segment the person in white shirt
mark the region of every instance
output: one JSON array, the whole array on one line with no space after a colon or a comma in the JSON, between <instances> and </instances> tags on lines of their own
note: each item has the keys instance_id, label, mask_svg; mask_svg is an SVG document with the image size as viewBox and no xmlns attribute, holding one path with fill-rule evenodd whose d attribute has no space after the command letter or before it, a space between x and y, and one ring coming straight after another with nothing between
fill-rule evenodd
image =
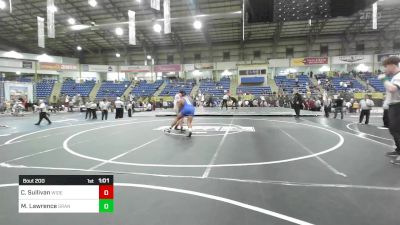
<instances>
[{"instance_id":1,"label":"person in white shirt","mask_svg":"<svg viewBox=\"0 0 400 225\"><path fill-rule=\"evenodd\" d=\"M97 104L93 101L92 101L90 106L93 117L92 115L92 119L97 119Z\"/></svg>"},{"instance_id":2,"label":"person in white shirt","mask_svg":"<svg viewBox=\"0 0 400 225\"><path fill-rule=\"evenodd\" d=\"M123 118L123 112L124 104L121 100L120 97L117 97L115 103L114 102L116 111L115 115L115 119Z\"/></svg>"},{"instance_id":3,"label":"person in white shirt","mask_svg":"<svg viewBox=\"0 0 400 225\"><path fill-rule=\"evenodd\" d=\"M260 105L261 107L265 107L265 98L262 94L260 97L261 102Z\"/></svg>"},{"instance_id":4,"label":"person in white shirt","mask_svg":"<svg viewBox=\"0 0 400 225\"><path fill-rule=\"evenodd\" d=\"M48 113L47 114L47 109L46 105L43 100L39 100L39 104L38 109L40 110L39 117L39 121L34 125L40 125L41 121L44 119L48 121L48 125L51 125L52 122L49 119L47 115Z\"/></svg>"},{"instance_id":5,"label":"person in white shirt","mask_svg":"<svg viewBox=\"0 0 400 225\"><path fill-rule=\"evenodd\" d=\"M332 100L330 97L325 100L327 101L324 101L324 107L325 117L328 118L329 118L329 115L331 111L332 105Z\"/></svg>"},{"instance_id":6,"label":"person in white shirt","mask_svg":"<svg viewBox=\"0 0 400 225\"><path fill-rule=\"evenodd\" d=\"M388 152L386 155L390 157L398 157L390 162L400 165L400 104L400 68L399 64L400 62L400 58L396 56L392 56L383 61L383 65L385 68L385 74L379 76L378 79L382 80L386 89L387 93L386 94L386 98L388 102L389 108L389 130L394 139L397 148L392 152ZM385 75L392 75L394 78L390 79Z\"/></svg>"},{"instance_id":7,"label":"person in white shirt","mask_svg":"<svg viewBox=\"0 0 400 225\"><path fill-rule=\"evenodd\" d=\"M389 102L386 96L385 99L385 100L383 104L383 111L384 109L383 118L383 122L384 128L389 128Z\"/></svg>"},{"instance_id":8,"label":"person in white shirt","mask_svg":"<svg viewBox=\"0 0 400 225\"><path fill-rule=\"evenodd\" d=\"M132 117L132 114L133 106L132 102L129 102L127 105L128 117Z\"/></svg>"},{"instance_id":9,"label":"person in white shirt","mask_svg":"<svg viewBox=\"0 0 400 225\"><path fill-rule=\"evenodd\" d=\"M227 111L228 109L228 104L227 103L229 99L229 97L228 93L225 93L223 96L223 100L222 103L221 108L222 110L225 105L226 109Z\"/></svg>"},{"instance_id":10,"label":"person in white shirt","mask_svg":"<svg viewBox=\"0 0 400 225\"><path fill-rule=\"evenodd\" d=\"M86 111L85 119L89 119L87 118L91 119L92 115L91 104L91 102L87 102L85 105Z\"/></svg>"},{"instance_id":11,"label":"person in white shirt","mask_svg":"<svg viewBox=\"0 0 400 225\"><path fill-rule=\"evenodd\" d=\"M362 123L364 119L364 116L366 116L366 119L365 124L368 125L370 116L370 112L373 106L374 106L374 102L372 101L368 95L367 96L366 94L364 99L360 101L360 105L361 111L359 119L359 123Z\"/></svg>"},{"instance_id":12,"label":"person in white shirt","mask_svg":"<svg viewBox=\"0 0 400 225\"><path fill-rule=\"evenodd\" d=\"M152 106L150 102L149 102L146 107L146 111L152 111Z\"/></svg>"},{"instance_id":13,"label":"person in white shirt","mask_svg":"<svg viewBox=\"0 0 400 225\"><path fill-rule=\"evenodd\" d=\"M102 113L102 120L105 120L103 119L107 120L108 118L108 111L110 107L110 102L107 101L107 99L103 99L103 101L101 101L99 105L100 107L100 109Z\"/></svg>"}]
</instances>

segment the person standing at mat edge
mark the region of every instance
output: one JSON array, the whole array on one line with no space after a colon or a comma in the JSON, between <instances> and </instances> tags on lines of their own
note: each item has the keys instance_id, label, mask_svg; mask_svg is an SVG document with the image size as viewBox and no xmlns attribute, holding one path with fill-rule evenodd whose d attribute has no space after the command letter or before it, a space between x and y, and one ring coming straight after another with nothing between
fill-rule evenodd
<instances>
[{"instance_id":1,"label":"person standing at mat edge","mask_svg":"<svg viewBox=\"0 0 400 225\"><path fill-rule=\"evenodd\" d=\"M387 102L389 106L389 130L394 139L397 148L392 152L388 152L386 156L394 157L398 157L390 162L396 164L400 164L400 69L399 65L400 61L400 57L392 56L383 61L383 65L385 68L385 74L379 75L378 79L382 80L386 89L386 96ZM388 79L387 75L393 75L393 79Z\"/></svg>"},{"instance_id":2,"label":"person standing at mat edge","mask_svg":"<svg viewBox=\"0 0 400 225\"><path fill-rule=\"evenodd\" d=\"M360 105L361 111L359 121L360 125L363 121L365 115L366 117L365 125L366 124L367 125L369 124L370 112L373 106L374 106L374 102L371 100L369 95L365 95L364 99L360 101Z\"/></svg>"},{"instance_id":3,"label":"person standing at mat edge","mask_svg":"<svg viewBox=\"0 0 400 225\"><path fill-rule=\"evenodd\" d=\"M228 103L227 105L229 97L228 93L225 93L223 96L223 100L222 103L221 108L222 110L225 105L226 109L227 111L228 109Z\"/></svg>"},{"instance_id":4,"label":"person standing at mat edge","mask_svg":"<svg viewBox=\"0 0 400 225\"><path fill-rule=\"evenodd\" d=\"M124 104L120 99L120 97L117 97L115 103L116 112L115 113L115 119L123 118L123 110Z\"/></svg>"},{"instance_id":5,"label":"person standing at mat edge","mask_svg":"<svg viewBox=\"0 0 400 225\"><path fill-rule=\"evenodd\" d=\"M47 115L48 115L47 111L47 107L43 100L40 100L39 103L39 107L38 107L40 111L39 115L39 119L38 123L34 124L36 125L40 125L41 121L44 119L48 121L48 125L51 125L52 122L49 119Z\"/></svg>"},{"instance_id":6,"label":"person standing at mat edge","mask_svg":"<svg viewBox=\"0 0 400 225\"><path fill-rule=\"evenodd\" d=\"M297 92L299 91L295 91L294 97L293 100L293 108L295 111L296 116L294 117L299 118L300 116L300 111L302 107L303 103L303 99L301 95Z\"/></svg>"},{"instance_id":7,"label":"person standing at mat edge","mask_svg":"<svg viewBox=\"0 0 400 225\"><path fill-rule=\"evenodd\" d=\"M108 116L108 110L110 106L110 102L107 101L107 99L103 99L103 101L101 101L99 105L101 110L102 116L102 120L105 120L103 119L107 120Z\"/></svg>"},{"instance_id":8,"label":"person standing at mat edge","mask_svg":"<svg viewBox=\"0 0 400 225\"><path fill-rule=\"evenodd\" d=\"M334 104L335 106L334 119L338 118L337 117L337 115L340 111L342 121L344 117L343 108L343 103L344 103L343 99L338 96L334 96L335 100L335 104Z\"/></svg>"}]
</instances>

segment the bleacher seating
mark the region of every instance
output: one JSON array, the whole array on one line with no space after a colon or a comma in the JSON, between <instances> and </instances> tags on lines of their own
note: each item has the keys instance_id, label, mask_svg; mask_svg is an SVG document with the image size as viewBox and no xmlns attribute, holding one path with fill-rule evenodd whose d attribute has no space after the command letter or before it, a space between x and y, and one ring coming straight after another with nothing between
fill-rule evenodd
<instances>
[{"instance_id":1,"label":"bleacher seating","mask_svg":"<svg viewBox=\"0 0 400 225\"><path fill-rule=\"evenodd\" d=\"M157 90L163 83L165 81L159 80L153 83L147 83L147 81L141 81L133 88L132 93L133 95L138 97L147 96L153 96L154 94Z\"/></svg>"},{"instance_id":2,"label":"bleacher seating","mask_svg":"<svg viewBox=\"0 0 400 225\"><path fill-rule=\"evenodd\" d=\"M88 97L90 93L95 85L95 81L86 81L82 83L77 83L73 80L65 80L63 84L61 90L61 94L65 94L70 96L74 96L78 94L83 97Z\"/></svg>"},{"instance_id":3,"label":"bleacher seating","mask_svg":"<svg viewBox=\"0 0 400 225\"><path fill-rule=\"evenodd\" d=\"M327 75L325 74L316 74L315 77L317 80L322 79L327 79Z\"/></svg>"},{"instance_id":4,"label":"bleacher seating","mask_svg":"<svg viewBox=\"0 0 400 225\"><path fill-rule=\"evenodd\" d=\"M307 92L307 86L311 84L311 82L308 77L307 75L301 75L297 77L297 82L296 79L290 79L285 76L277 76L275 77L275 81L277 86L283 89L284 92L288 94L292 94L294 89L296 88L299 92L301 94L306 94Z\"/></svg>"},{"instance_id":5,"label":"bleacher seating","mask_svg":"<svg viewBox=\"0 0 400 225\"><path fill-rule=\"evenodd\" d=\"M333 78L333 86L336 92L337 91L345 91L351 89L358 91L364 91L366 88L360 83L355 79L348 77L339 77L341 78L335 77L337 78ZM340 86L341 81L342 82L348 84L347 88ZM350 87L350 83L354 84L352 88Z\"/></svg>"},{"instance_id":6,"label":"bleacher seating","mask_svg":"<svg viewBox=\"0 0 400 225\"><path fill-rule=\"evenodd\" d=\"M201 81L201 83L199 89L201 92L202 93L209 94L213 95L217 97L221 97L224 95L224 91L228 91L230 88L230 78L222 78L219 82L215 82L211 80L205 80ZM222 89L221 87L222 85Z\"/></svg>"},{"instance_id":7,"label":"bleacher seating","mask_svg":"<svg viewBox=\"0 0 400 225\"><path fill-rule=\"evenodd\" d=\"M108 98L112 98L121 97L127 89L131 84L131 82L130 81L126 81L118 83L116 83L112 81L105 81L107 82L103 82L100 88L97 93L96 99Z\"/></svg>"},{"instance_id":8,"label":"bleacher seating","mask_svg":"<svg viewBox=\"0 0 400 225\"><path fill-rule=\"evenodd\" d=\"M381 80L380 80L376 78L369 78L368 81L369 79L369 83L376 91L381 92L385 92L386 89L385 88Z\"/></svg>"},{"instance_id":9,"label":"bleacher seating","mask_svg":"<svg viewBox=\"0 0 400 225\"><path fill-rule=\"evenodd\" d=\"M237 89L237 93L248 93L256 96L257 97L261 95L271 95L272 93L272 91L270 87L268 86L239 86Z\"/></svg>"},{"instance_id":10,"label":"bleacher seating","mask_svg":"<svg viewBox=\"0 0 400 225\"><path fill-rule=\"evenodd\" d=\"M29 82L27 83L32 82L32 78L26 78L20 77L22 78L17 78L16 81L19 82Z\"/></svg>"},{"instance_id":11,"label":"bleacher seating","mask_svg":"<svg viewBox=\"0 0 400 225\"><path fill-rule=\"evenodd\" d=\"M188 95L190 94L193 88L193 83L191 82L170 82L172 83L168 83L167 85L161 93L160 96L173 96L181 90L185 91Z\"/></svg>"},{"instance_id":12,"label":"bleacher seating","mask_svg":"<svg viewBox=\"0 0 400 225\"><path fill-rule=\"evenodd\" d=\"M50 96L52 92L54 86L55 80L42 80L42 81L37 83L36 86L36 97L39 98L46 98Z\"/></svg>"},{"instance_id":13,"label":"bleacher seating","mask_svg":"<svg viewBox=\"0 0 400 225\"><path fill-rule=\"evenodd\" d=\"M241 83L244 84L252 84L263 83L265 82L265 78L263 77L242 77L241 79Z\"/></svg>"}]
</instances>

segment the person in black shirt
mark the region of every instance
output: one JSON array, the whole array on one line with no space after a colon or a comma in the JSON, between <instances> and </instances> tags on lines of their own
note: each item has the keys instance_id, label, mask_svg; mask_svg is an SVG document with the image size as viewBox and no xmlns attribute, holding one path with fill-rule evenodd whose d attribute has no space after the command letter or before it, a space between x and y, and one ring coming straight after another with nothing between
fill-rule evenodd
<instances>
[{"instance_id":1,"label":"person in black shirt","mask_svg":"<svg viewBox=\"0 0 400 225\"><path fill-rule=\"evenodd\" d=\"M233 110L235 106L237 110L238 108L238 101L235 97L231 96L230 95L230 99L232 100L232 108Z\"/></svg>"},{"instance_id":2,"label":"person in black shirt","mask_svg":"<svg viewBox=\"0 0 400 225\"><path fill-rule=\"evenodd\" d=\"M334 116L335 120L337 117L337 115L340 111L341 115L341 119L343 120L344 115L343 112L343 99L341 98L337 98L335 101L335 111Z\"/></svg>"},{"instance_id":3,"label":"person in black shirt","mask_svg":"<svg viewBox=\"0 0 400 225\"><path fill-rule=\"evenodd\" d=\"M294 93L293 104L292 103L293 107L293 109L295 110L296 116L294 117L299 118L300 116L300 110L303 104L303 99L301 95L296 91L295 95Z\"/></svg>"}]
</instances>

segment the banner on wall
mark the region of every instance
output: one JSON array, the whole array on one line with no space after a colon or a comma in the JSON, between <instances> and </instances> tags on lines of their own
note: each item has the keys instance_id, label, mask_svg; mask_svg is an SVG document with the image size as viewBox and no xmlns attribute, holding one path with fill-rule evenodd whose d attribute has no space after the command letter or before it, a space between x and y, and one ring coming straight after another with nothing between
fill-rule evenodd
<instances>
[{"instance_id":1,"label":"banner on wall","mask_svg":"<svg viewBox=\"0 0 400 225\"><path fill-rule=\"evenodd\" d=\"M269 66L272 67L290 67L290 60L288 59L272 59L270 60L269 61Z\"/></svg>"},{"instance_id":2,"label":"banner on wall","mask_svg":"<svg viewBox=\"0 0 400 225\"><path fill-rule=\"evenodd\" d=\"M128 10L129 22L129 44L132 45L136 45L136 28L135 15L136 15L135 11Z\"/></svg>"},{"instance_id":3,"label":"banner on wall","mask_svg":"<svg viewBox=\"0 0 400 225\"><path fill-rule=\"evenodd\" d=\"M214 63L196 63L198 64L194 64L194 69L197 70L213 70L214 68Z\"/></svg>"},{"instance_id":4,"label":"banner on wall","mask_svg":"<svg viewBox=\"0 0 400 225\"><path fill-rule=\"evenodd\" d=\"M167 34L171 33L171 28L170 11L170 0L164 0L164 34Z\"/></svg>"},{"instance_id":5,"label":"banner on wall","mask_svg":"<svg viewBox=\"0 0 400 225\"><path fill-rule=\"evenodd\" d=\"M154 67L154 71L157 72L181 72L182 70L182 65L180 64L169 64L167 65L157 65Z\"/></svg>"},{"instance_id":6,"label":"banner on wall","mask_svg":"<svg viewBox=\"0 0 400 225\"><path fill-rule=\"evenodd\" d=\"M87 69L88 71L86 72L117 72L117 68L116 66L106 65L88 65Z\"/></svg>"},{"instance_id":7,"label":"banner on wall","mask_svg":"<svg viewBox=\"0 0 400 225\"><path fill-rule=\"evenodd\" d=\"M321 65L328 64L329 60L328 57L306 57L304 58L293 58L291 61L291 65L292 67L299 66L319 65Z\"/></svg>"},{"instance_id":8,"label":"banner on wall","mask_svg":"<svg viewBox=\"0 0 400 225\"><path fill-rule=\"evenodd\" d=\"M352 55L350 56L337 56L332 58L332 64L336 65L339 64L352 64L369 63L373 63L373 56L371 55Z\"/></svg>"},{"instance_id":9,"label":"banner on wall","mask_svg":"<svg viewBox=\"0 0 400 225\"><path fill-rule=\"evenodd\" d=\"M382 62L391 56L396 56L400 57L400 53L391 53L389 54L378 54L377 56L378 62Z\"/></svg>"},{"instance_id":10,"label":"banner on wall","mask_svg":"<svg viewBox=\"0 0 400 225\"><path fill-rule=\"evenodd\" d=\"M184 71L194 71L195 69L195 68L194 64L185 64L184 67Z\"/></svg>"},{"instance_id":11,"label":"banner on wall","mask_svg":"<svg viewBox=\"0 0 400 225\"><path fill-rule=\"evenodd\" d=\"M78 69L78 65L72 64L61 64L61 70L77 71Z\"/></svg>"},{"instance_id":12,"label":"banner on wall","mask_svg":"<svg viewBox=\"0 0 400 225\"><path fill-rule=\"evenodd\" d=\"M60 71L61 69L61 64L55 63L40 63L39 65L39 69L42 70L47 70Z\"/></svg>"},{"instance_id":13,"label":"banner on wall","mask_svg":"<svg viewBox=\"0 0 400 225\"><path fill-rule=\"evenodd\" d=\"M216 63L216 70L233 70L237 69L237 65L236 62L218 62L220 63Z\"/></svg>"},{"instance_id":14,"label":"banner on wall","mask_svg":"<svg viewBox=\"0 0 400 225\"><path fill-rule=\"evenodd\" d=\"M45 39L44 22L44 18L40 17L37 17L38 33L38 46L42 48L45 48Z\"/></svg>"},{"instance_id":15,"label":"banner on wall","mask_svg":"<svg viewBox=\"0 0 400 225\"><path fill-rule=\"evenodd\" d=\"M150 66L140 65L136 65L132 66L121 66L120 69L121 72L150 72L151 70Z\"/></svg>"},{"instance_id":16,"label":"banner on wall","mask_svg":"<svg viewBox=\"0 0 400 225\"><path fill-rule=\"evenodd\" d=\"M55 10L54 0L47 0L47 29L48 37L51 38L55 38L55 20L54 16Z\"/></svg>"},{"instance_id":17,"label":"banner on wall","mask_svg":"<svg viewBox=\"0 0 400 225\"><path fill-rule=\"evenodd\" d=\"M73 64L67 64L49 63L40 63L39 65L39 69L41 70L45 70L62 71L76 71L78 70L78 66Z\"/></svg>"},{"instance_id":18,"label":"banner on wall","mask_svg":"<svg viewBox=\"0 0 400 225\"><path fill-rule=\"evenodd\" d=\"M33 87L32 83L25 83L9 82L5 82L4 85L4 92L5 96L4 96L6 101L13 100L17 100L18 98L22 98L27 101L33 101Z\"/></svg>"}]
</instances>

